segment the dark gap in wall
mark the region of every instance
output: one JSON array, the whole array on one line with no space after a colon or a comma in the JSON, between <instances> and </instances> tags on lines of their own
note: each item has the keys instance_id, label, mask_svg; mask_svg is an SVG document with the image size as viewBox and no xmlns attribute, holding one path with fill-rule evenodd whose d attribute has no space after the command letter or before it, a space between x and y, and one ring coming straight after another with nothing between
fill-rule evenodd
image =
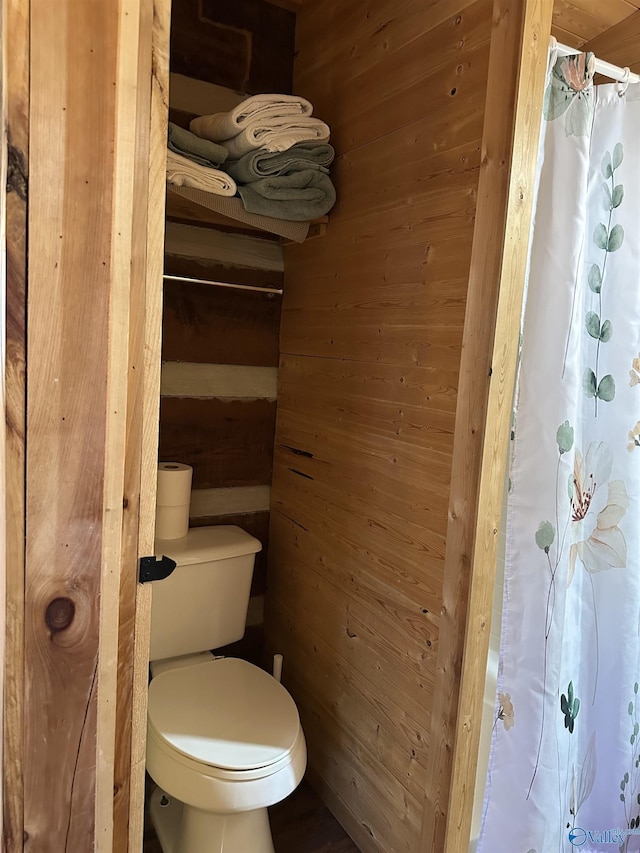
<instances>
[{"instance_id":1,"label":"dark gap in wall","mask_svg":"<svg viewBox=\"0 0 640 853\"><path fill-rule=\"evenodd\" d=\"M289 451L297 455L312 459L314 456L312 452L306 451L287 445L280 443L279 446L284 449Z\"/></svg>"},{"instance_id":2,"label":"dark gap in wall","mask_svg":"<svg viewBox=\"0 0 640 853\"><path fill-rule=\"evenodd\" d=\"M287 469L292 473L309 480L314 480L313 476L307 474L296 469L291 468Z\"/></svg>"}]
</instances>

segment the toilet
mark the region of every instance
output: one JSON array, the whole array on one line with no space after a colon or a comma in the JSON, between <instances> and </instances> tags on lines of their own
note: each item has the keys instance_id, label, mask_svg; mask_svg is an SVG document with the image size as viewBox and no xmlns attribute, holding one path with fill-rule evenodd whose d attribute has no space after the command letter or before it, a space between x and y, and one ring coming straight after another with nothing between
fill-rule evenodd
<instances>
[{"instance_id":1,"label":"toilet","mask_svg":"<svg viewBox=\"0 0 640 853\"><path fill-rule=\"evenodd\" d=\"M170 577L152 583L150 660L152 675L148 694L147 771L157 786L150 800L150 813L163 853L274 853L267 809L293 792L302 779L306 766L306 745L296 706L288 691L272 676L242 659L216 657L209 651L239 640L244 633L255 555L262 548L259 541L235 525L191 529L182 539L156 540L156 554L169 556L177 565Z\"/></svg>"}]
</instances>

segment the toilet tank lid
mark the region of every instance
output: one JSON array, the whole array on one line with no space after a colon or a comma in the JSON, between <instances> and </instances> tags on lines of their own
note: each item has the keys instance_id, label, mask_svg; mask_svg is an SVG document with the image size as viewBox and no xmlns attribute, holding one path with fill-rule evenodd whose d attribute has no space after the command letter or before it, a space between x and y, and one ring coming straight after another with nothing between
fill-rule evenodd
<instances>
[{"instance_id":1,"label":"toilet tank lid","mask_svg":"<svg viewBox=\"0 0 640 853\"><path fill-rule=\"evenodd\" d=\"M243 556L258 553L262 548L260 541L239 527L227 525L204 527L190 529L185 537L178 539L155 539L155 552L157 556L167 555L179 565L188 565Z\"/></svg>"}]
</instances>

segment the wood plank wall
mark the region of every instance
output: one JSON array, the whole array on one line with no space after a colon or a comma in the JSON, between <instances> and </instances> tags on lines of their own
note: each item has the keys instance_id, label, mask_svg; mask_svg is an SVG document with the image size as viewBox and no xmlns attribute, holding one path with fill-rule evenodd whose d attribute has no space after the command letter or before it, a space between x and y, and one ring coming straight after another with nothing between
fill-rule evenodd
<instances>
[{"instance_id":1,"label":"wood plank wall","mask_svg":"<svg viewBox=\"0 0 640 853\"><path fill-rule=\"evenodd\" d=\"M315 786L364 852L418 853L430 752L430 732L442 603L445 544L458 377L480 161L492 11L491 0L409 0L355 1L346 8L337 0L319 0L303 7L298 17L294 91L307 96L331 126L338 155L335 171L338 199L325 238L286 251L266 622L267 651L284 653L284 681L298 703L309 745L309 771Z\"/></svg>"},{"instance_id":2,"label":"wood plank wall","mask_svg":"<svg viewBox=\"0 0 640 853\"><path fill-rule=\"evenodd\" d=\"M237 524L263 542L263 550L256 559L247 629L244 640L224 651L258 662L262 659L263 598L266 586L266 565L269 531L269 504L275 426L279 328L281 301L280 296L169 281L164 286L163 363L159 452L161 461L182 461L194 467L190 526ZM215 230L168 223L164 271L174 275L252 285L282 287L282 248L273 241L223 234Z\"/></svg>"}]
</instances>

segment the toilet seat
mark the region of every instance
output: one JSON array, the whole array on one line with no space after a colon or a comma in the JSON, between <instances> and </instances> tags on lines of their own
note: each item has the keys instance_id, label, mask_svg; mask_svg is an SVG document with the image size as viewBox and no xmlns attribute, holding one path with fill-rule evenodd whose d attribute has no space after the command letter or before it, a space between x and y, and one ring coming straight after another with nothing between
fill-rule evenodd
<instances>
[{"instance_id":1,"label":"toilet seat","mask_svg":"<svg viewBox=\"0 0 640 853\"><path fill-rule=\"evenodd\" d=\"M224 658L205 663L168 670L154 677L149 688L148 720L149 737L166 751L183 758L185 764L205 765L201 771L214 776L237 775L262 776L286 763L299 740L301 729L297 708L291 697L282 685L261 669L240 659Z\"/></svg>"}]
</instances>

